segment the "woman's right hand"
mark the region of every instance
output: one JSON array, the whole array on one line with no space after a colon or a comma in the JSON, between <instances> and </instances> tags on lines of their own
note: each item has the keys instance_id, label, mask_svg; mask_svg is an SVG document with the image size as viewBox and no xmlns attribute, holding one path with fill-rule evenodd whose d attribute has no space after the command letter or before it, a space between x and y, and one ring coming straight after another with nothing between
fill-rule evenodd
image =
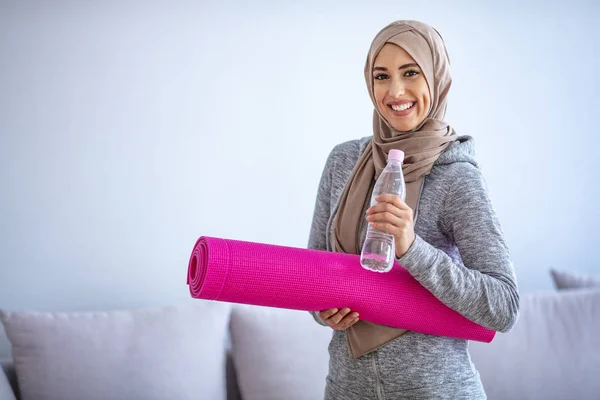
<instances>
[{"instance_id":1,"label":"woman's right hand","mask_svg":"<svg viewBox=\"0 0 600 400\"><path fill-rule=\"evenodd\" d=\"M343 308L341 311L336 308L332 308L334 309L324 310L319 312L318 314L320 318L324 323L330 327L335 330L345 330L354 324L359 321L359 314L355 312L351 314L351 310L348 308Z\"/></svg>"}]
</instances>

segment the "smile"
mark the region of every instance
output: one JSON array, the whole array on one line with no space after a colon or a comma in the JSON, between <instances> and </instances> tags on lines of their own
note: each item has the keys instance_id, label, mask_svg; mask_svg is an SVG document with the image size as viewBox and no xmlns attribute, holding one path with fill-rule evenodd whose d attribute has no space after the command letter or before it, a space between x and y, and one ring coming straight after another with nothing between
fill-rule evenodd
<instances>
[{"instance_id":1,"label":"smile","mask_svg":"<svg viewBox=\"0 0 600 400\"><path fill-rule=\"evenodd\" d=\"M408 102L410 103L398 104L392 104L387 106L391 109L393 114L397 116L403 116L407 115L412 112L413 109L416 104L416 102Z\"/></svg>"}]
</instances>

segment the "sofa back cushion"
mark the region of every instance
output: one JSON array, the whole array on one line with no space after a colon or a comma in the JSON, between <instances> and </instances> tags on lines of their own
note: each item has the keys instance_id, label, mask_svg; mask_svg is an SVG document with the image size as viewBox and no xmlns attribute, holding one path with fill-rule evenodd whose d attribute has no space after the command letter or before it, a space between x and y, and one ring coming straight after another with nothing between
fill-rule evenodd
<instances>
[{"instance_id":1,"label":"sofa back cushion","mask_svg":"<svg viewBox=\"0 0 600 400\"><path fill-rule=\"evenodd\" d=\"M489 400L520 399L529 399L560 400L564 399L597 400L600 395L600 290L581 289L577 290L527 295L521 298L521 309L518 322L509 333L499 333L491 343L470 342L470 351L473 362L479 371Z\"/></svg>"},{"instance_id":2,"label":"sofa back cushion","mask_svg":"<svg viewBox=\"0 0 600 400\"><path fill-rule=\"evenodd\" d=\"M225 400L225 344L230 311L230 305L198 301L191 304L169 307L101 312L52 313L48 312L0 311L0 317L12 346L13 357L22 400L73 400L118 399L137 400L191 399L208 398L218 400Z\"/></svg>"},{"instance_id":3,"label":"sofa back cushion","mask_svg":"<svg viewBox=\"0 0 600 400\"><path fill-rule=\"evenodd\" d=\"M241 395L244 400L311 400L323 398L329 362L328 347L333 331L329 328L318 324L308 312L252 306L235 305L232 312L231 327L232 353Z\"/></svg>"}]
</instances>

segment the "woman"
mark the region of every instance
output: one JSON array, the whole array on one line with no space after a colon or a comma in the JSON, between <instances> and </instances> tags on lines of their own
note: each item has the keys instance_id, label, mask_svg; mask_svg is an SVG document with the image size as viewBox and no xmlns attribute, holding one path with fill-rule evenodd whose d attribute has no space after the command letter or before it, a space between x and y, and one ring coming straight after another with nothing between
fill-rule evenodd
<instances>
[{"instance_id":1,"label":"woman","mask_svg":"<svg viewBox=\"0 0 600 400\"><path fill-rule=\"evenodd\" d=\"M375 108L373 136L337 145L328 157L319 186L308 248L323 250L359 254L368 224L394 235L397 262L443 303L480 325L501 332L507 332L518 319L519 299L516 278L504 237L475 158L473 139L468 136L458 136L444 120L446 100L451 84L449 61L443 40L437 31L426 24L414 21L397 21L384 28L373 40L365 66L366 83ZM468 356L468 341L413 332L360 321L360 316L346 307L312 313L318 322L335 330L329 347L330 365L325 396L326 400L383 399L486 399L478 372ZM407 186L406 202L388 194L380 197L376 205L368 207L374 182L385 166L389 149L401 149L406 153L403 169Z\"/></svg>"}]
</instances>

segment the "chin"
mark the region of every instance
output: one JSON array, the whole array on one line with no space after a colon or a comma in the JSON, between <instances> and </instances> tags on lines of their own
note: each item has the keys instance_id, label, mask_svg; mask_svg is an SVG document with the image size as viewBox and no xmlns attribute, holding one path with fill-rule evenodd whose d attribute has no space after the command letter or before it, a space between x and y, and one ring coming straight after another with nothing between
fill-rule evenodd
<instances>
[{"instance_id":1,"label":"chin","mask_svg":"<svg viewBox=\"0 0 600 400\"><path fill-rule=\"evenodd\" d=\"M418 124L419 119L411 115L411 119L396 116L392 114L387 113L382 113L383 116L394 129L400 132L409 132L419 125Z\"/></svg>"},{"instance_id":2,"label":"chin","mask_svg":"<svg viewBox=\"0 0 600 400\"><path fill-rule=\"evenodd\" d=\"M413 130L417 125L418 124L400 123L402 124L396 123L395 124L391 124L394 129L401 132L408 132Z\"/></svg>"}]
</instances>

